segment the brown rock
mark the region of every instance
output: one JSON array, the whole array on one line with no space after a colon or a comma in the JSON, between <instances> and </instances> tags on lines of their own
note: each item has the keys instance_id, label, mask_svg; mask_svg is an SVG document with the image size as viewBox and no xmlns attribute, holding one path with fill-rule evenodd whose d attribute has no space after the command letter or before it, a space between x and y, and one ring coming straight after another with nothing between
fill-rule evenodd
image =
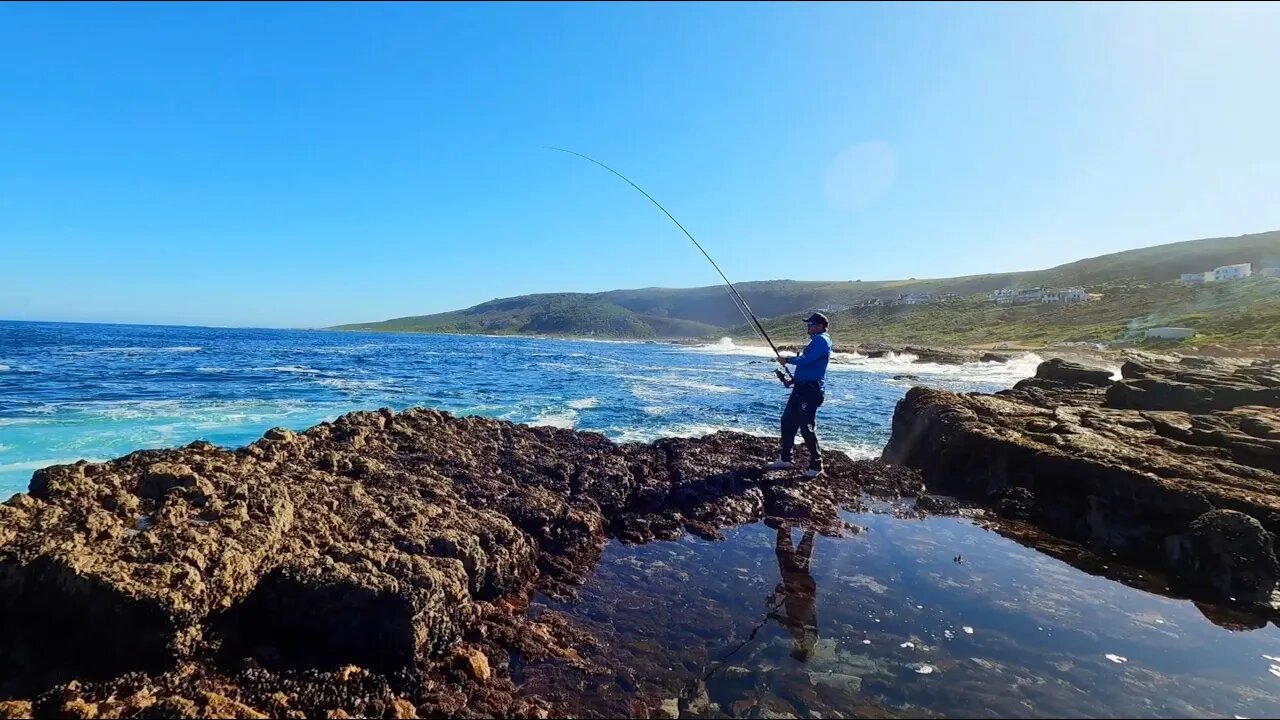
<instances>
[{"instance_id":1,"label":"brown rock","mask_svg":"<svg viewBox=\"0 0 1280 720\"><path fill-rule=\"evenodd\" d=\"M392 716L398 720L416 720L418 717L417 708L410 702L402 698L395 698L392 702Z\"/></svg>"},{"instance_id":2,"label":"brown rock","mask_svg":"<svg viewBox=\"0 0 1280 720\"><path fill-rule=\"evenodd\" d=\"M31 703L27 701L19 701L10 700L6 701L0 701L0 720L20 720L33 717Z\"/></svg>"},{"instance_id":3,"label":"brown rock","mask_svg":"<svg viewBox=\"0 0 1280 720\"><path fill-rule=\"evenodd\" d=\"M455 648L455 654L460 660L467 673L474 679L482 683L488 682L491 676L491 671L488 659L483 652L475 648L467 647L465 648Z\"/></svg>"},{"instance_id":4,"label":"brown rock","mask_svg":"<svg viewBox=\"0 0 1280 720\"><path fill-rule=\"evenodd\" d=\"M1240 512L1229 510L1214 510L1204 514L1192 522L1185 537L1169 542L1170 562L1182 578L1193 584L1209 588L1224 596L1246 603L1263 603L1269 600L1277 582L1278 567L1271 534L1254 518Z\"/></svg>"},{"instance_id":5,"label":"brown rock","mask_svg":"<svg viewBox=\"0 0 1280 720\"><path fill-rule=\"evenodd\" d=\"M1272 407L1233 407L1192 413L1172 410L1141 411L1111 405L1118 388L1139 380L1187 383L1205 369L1180 370L1177 382L1166 379L1167 368L1127 366L1126 380L1107 389L1081 390L1083 376L1058 364L1034 385L1023 385L993 396L914 388L898 404L884 458L922 471L930 488L986 502L1004 516L1031 521L1059 535L1101 544L1141 564L1169 568L1225 597L1267 599L1276 582L1269 536L1280 530L1280 411ZM1216 509L1240 511L1255 521L1207 525L1200 517ZM1219 374L1193 392L1218 393L1227 381ZM1241 391L1247 374L1231 373L1232 392ZM1248 392L1251 399L1268 390L1259 381ZM1187 532L1193 524L1214 532Z\"/></svg>"},{"instance_id":6,"label":"brown rock","mask_svg":"<svg viewBox=\"0 0 1280 720\"><path fill-rule=\"evenodd\" d=\"M299 433L278 429L246 448L232 452L199 442L181 449L141 451L109 462L57 466L36 472L28 492L0 505L0 692L10 697L41 697L36 714L206 716L440 715L471 709L481 715L536 714L548 707L519 699L509 678L490 663L539 649L530 625L519 622L533 589L566 598L591 570L610 536L634 542L677 537L686 530L713 537L720 528L777 514L794 524L834 533L843 529L835 508L855 501L863 491L914 495L921 482L913 471L829 453L822 482L804 484L793 474L764 474L777 440L733 433L620 446L597 434L527 427L481 418L459 419L431 410L354 413ZM564 630L541 647L576 667L591 667ZM412 703L392 692L391 678L423 688Z\"/></svg>"}]
</instances>

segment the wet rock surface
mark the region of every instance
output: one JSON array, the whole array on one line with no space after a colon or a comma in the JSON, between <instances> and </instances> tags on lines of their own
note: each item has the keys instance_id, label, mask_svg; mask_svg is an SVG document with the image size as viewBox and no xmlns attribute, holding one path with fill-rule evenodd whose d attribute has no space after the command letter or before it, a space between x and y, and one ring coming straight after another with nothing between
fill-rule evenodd
<instances>
[{"instance_id":1,"label":"wet rock surface","mask_svg":"<svg viewBox=\"0 0 1280 720\"><path fill-rule=\"evenodd\" d=\"M1269 604L1277 582L1272 538L1280 529L1280 371L1273 360L1245 364L1186 358L1182 362L1130 361L1122 369L1123 380L1112 382L1109 372L1054 360L1041 364L1036 376L996 395L961 394L914 387L897 406L884 459L923 471L928 487L982 501L1003 517L1029 521L1060 535L1121 554L1138 563L1166 569L1214 599Z\"/></svg>"},{"instance_id":2,"label":"wet rock surface","mask_svg":"<svg viewBox=\"0 0 1280 720\"><path fill-rule=\"evenodd\" d=\"M351 414L301 433L278 429L242 450L229 451L201 442L176 450L141 451L109 462L57 466L37 472L27 492L0 506L0 697L39 716L382 716L485 715L538 716L558 712L555 698L516 692L507 667L510 656L575 659L590 640L551 616L532 620L524 613L532 593L571 599L610 538L635 543L692 533L714 539L724 527L771 518L833 536L846 531L837 508L854 505L865 491L893 496L916 494L921 482L914 471L829 453L822 483L803 483L795 473L764 473L761 468L776 451L774 440L732 433L618 446L600 435L416 410L384 411Z\"/></svg>"}]
</instances>

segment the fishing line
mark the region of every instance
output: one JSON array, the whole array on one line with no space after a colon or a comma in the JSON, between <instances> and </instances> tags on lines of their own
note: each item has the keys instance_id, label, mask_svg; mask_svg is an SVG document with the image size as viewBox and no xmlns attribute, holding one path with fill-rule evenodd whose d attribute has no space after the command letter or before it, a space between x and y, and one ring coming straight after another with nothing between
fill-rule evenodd
<instances>
[{"instance_id":1,"label":"fishing line","mask_svg":"<svg viewBox=\"0 0 1280 720\"><path fill-rule=\"evenodd\" d=\"M645 190L613 168L593 158L574 151L558 147L546 146L546 149L557 151L576 156L600 166L626 182L652 202L656 206L689 238L722 278L732 301L758 336L766 342L780 360L782 356L745 300L715 261L695 237L662 205ZM784 363L778 377L786 384L795 380ZM781 377L783 372L787 378Z\"/></svg>"}]
</instances>

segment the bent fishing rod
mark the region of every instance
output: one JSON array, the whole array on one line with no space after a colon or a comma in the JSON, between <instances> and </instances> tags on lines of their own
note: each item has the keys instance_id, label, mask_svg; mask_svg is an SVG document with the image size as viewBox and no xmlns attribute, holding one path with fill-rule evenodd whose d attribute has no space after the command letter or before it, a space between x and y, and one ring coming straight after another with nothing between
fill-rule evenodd
<instances>
[{"instance_id":1,"label":"bent fishing rod","mask_svg":"<svg viewBox=\"0 0 1280 720\"><path fill-rule=\"evenodd\" d=\"M794 378L784 362L781 354L743 297L714 260L705 249L679 221L662 205L645 190L613 168L593 158L574 151L558 147L546 146L545 149L561 152L579 157L607 170L627 183L643 195L658 208L684 233L711 264L723 280L732 301L757 335L767 343L782 364L781 369L775 370L775 374L786 387L794 384Z\"/></svg>"}]
</instances>

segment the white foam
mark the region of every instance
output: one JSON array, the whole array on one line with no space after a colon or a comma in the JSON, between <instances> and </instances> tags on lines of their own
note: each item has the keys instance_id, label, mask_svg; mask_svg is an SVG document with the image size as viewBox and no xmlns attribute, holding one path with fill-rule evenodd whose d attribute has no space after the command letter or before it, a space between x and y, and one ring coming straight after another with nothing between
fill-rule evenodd
<instances>
[{"instance_id":1,"label":"white foam","mask_svg":"<svg viewBox=\"0 0 1280 720\"><path fill-rule=\"evenodd\" d=\"M687 423L667 426L611 428L605 431L619 442L650 442L667 437L677 437L696 438L723 431L735 431L758 435L769 435L770 431L760 427L752 427L735 424L716 425L701 423Z\"/></svg>"},{"instance_id":2,"label":"white foam","mask_svg":"<svg viewBox=\"0 0 1280 720\"><path fill-rule=\"evenodd\" d=\"M290 373L303 374L321 374L321 371L310 368L294 365L286 366L273 366L254 368L257 371L266 371Z\"/></svg>"},{"instance_id":3,"label":"white foam","mask_svg":"<svg viewBox=\"0 0 1280 720\"><path fill-rule=\"evenodd\" d=\"M0 372L4 372L10 370L10 366L2 364L0 364Z\"/></svg>"},{"instance_id":4,"label":"white foam","mask_svg":"<svg viewBox=\"0 0 1280 720\"><path fill-rule=\"evenodd\" d=\"M590 409L598 406L598 399L594 396L581 399L573 400L566 403L569 408L576 409Z\"/></svg>"},{"instance_id":5,"label":"white foam","mask_svg":"<svg viewBox=\"0 0 1280 720\"><path fill-rule=\"evenodd\" d=\"M573 410L559 411L549 409L543 411L527 424L537 426L548 426L566 429L573 429L577 423L577 412Z\"/></svg>"},{"instance_id":6,"label":"white foam","mask_svg":"<svg viewBox=\"0 0 1280 720\"><path fill-rule=\"evenodd\" d=\"M716 343L691 346L678 346L682 351L708 354L731 355L761 357L775 357L773 352L769 347L750 345L737 345L731 338L725 337Z\"/></svg>"},{"instance_id":7,"label":"white foam","mask_svg":"<svg viewBox=\"0 0 1280 720\"><path fill-rule=\"evenodd\" d=\"M631 389L634 395L641 399L657 399L668 396L671 389L690 390L717 393L730 393L735 392L734 388L725 386L691 380L672 374L661 376L620 375L614 376L619 379L632 381ZM643 389L637 388L635 382L649 387Z\"/></svg>"},{"instance_id":8,"label":"white foam","mask_svg":"<svg viewBox=\"0 0 1280 720\"><path fill-rule=\"evenodd\" d=\"M374 390L385 391L395 390L395 387L382 380L364 380L337 378L329 378L316 381L317 384L328 387L344 391L370 391Z\"/></svg>"},{"instance_id":9,"label":"white foam","mask_svg":"<svg viewBox=\"0 0 1280 720\"><path fill-rule=\"evenodd\" d=\"M185 353L200 352L204 348L197 346L174 346L172 347L120 347L98 348L90 350L77 350L69 351L69 354L82 356L91 355L116 354L170 353Z\"/></svg>"},{"instance_id":10,"label":"white foam","mask_svg":"<svg viewBox=\"0 0 1280 720\"><path fill-rule=\"evenodd\" d=\"M55 458L51 459L34 460L3 464L0 464L0 473L9 472L34 471L55 465L62 465L73 464L82 458ZM103 462L103 460L88 458L83 458L89 462Z\"/></svg>"},{"instance_id":11,"label":"white foam","mask_svg":"<svg viewBox=\"0 0 1280 720\"><path fill-rule=\"evenodd\" d=\"M854 442L841 442L837 441L831 442L823 441L823 446L838 450L844 453L854 460L879 458L882 452L882 446L868 443Z\"/></svg>"},{"instance_id":12,"label":"white foam","mask_svg":"<svg viewBox=\"0 0 1280 720\"><path fill-rule=\"evenodd\" d=\"M1043 361L1036 353L1027 353L1006 363L990 362L980 362L957 364L922 363L916 361L918 357L906 353L899 355L890 353L880 358L865 358L830 363L829 372L843 373L848 372L886 374L909 374L924 378L993 383L1011 386L1018 381L1033 376L1038 365Z\"/></svg>"}]
</instances>

